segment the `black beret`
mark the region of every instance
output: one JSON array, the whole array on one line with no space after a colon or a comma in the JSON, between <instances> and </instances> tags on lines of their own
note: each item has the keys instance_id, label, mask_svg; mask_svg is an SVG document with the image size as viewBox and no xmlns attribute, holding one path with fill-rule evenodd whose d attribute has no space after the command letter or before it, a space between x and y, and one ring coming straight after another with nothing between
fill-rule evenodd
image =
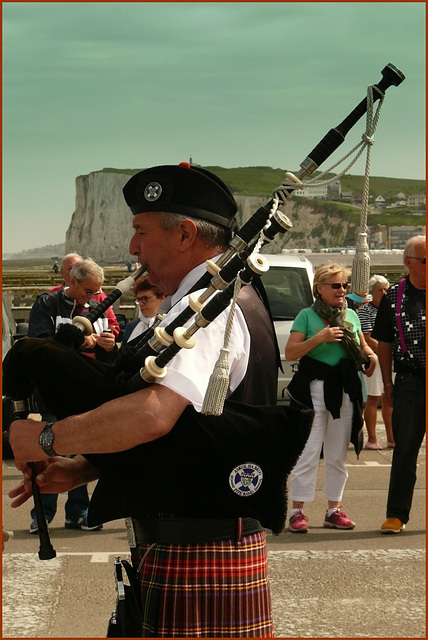
<instances>
[{"instance_id":1,"label":"black beret","mask_svg":"<svg viewBox=\"0 0 428 640\"><path fill-rule=\"evenodd\" d=\"M181 214L198 219L202 219L227 228L235 227L235 217L237 210L237 205L230 190L216 175L202 168L191 166L185 162L178 165L165 165L146 169L134 175L126 184L123 189L124 197L133 214L154 211L162 211Z\"/></svg>"}]
</instances>

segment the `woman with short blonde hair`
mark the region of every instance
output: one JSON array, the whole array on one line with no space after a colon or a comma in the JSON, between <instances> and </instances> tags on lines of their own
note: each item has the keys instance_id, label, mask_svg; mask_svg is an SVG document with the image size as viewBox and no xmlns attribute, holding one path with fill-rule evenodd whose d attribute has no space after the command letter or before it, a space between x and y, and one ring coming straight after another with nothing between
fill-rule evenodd
<instances>
[{"instance_id":1,"label":"woman with short blonde hair","mask_svg":"<svg viewBox=\"0 0 428 640\"><path fill-rule=\"evenodd\" d=\"M315 414L312 429L304 449L291 474L289 492L293 505L289 522L290 532L305 533L309 530L309 519L303 512L303 504L314 500L318 466L322 449L325 467L324 496L329 504L322 524L326 528L351 529L356 525L340 508L343 494L348 475L346 464L347 449L351 440L358 447L358 438L362 428L362 390L359 370L371 377L377 363L377 357L365 341L357 314L348 307L346 299L350 270L344 265L333 263L320 265L315 271L313 289L315 300L312 306L299 312L293 323L285 354L287 360L299 360L299 367L288 387L292 398L314 409Z\"/></svg>"}]
</instances>

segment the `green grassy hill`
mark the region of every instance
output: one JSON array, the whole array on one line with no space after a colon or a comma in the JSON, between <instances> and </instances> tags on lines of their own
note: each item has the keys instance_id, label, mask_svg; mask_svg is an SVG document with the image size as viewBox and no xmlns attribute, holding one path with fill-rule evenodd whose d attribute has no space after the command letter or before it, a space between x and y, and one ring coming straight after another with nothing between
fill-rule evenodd
<instances>
[{"instance_id":1,"label":"green grassy hill","mask_svg":"<svg viewBox=\"0 0 428 640\"><path fill-rule=\"evenodd\" d=\"M270 196L273 189L281 184L284 179L285 170L266 166L227 168L216 166L205 166L204 168L214 173L224 181L234 193L241 195L258 196ZM412 195L425 192L426 181L422 180L404 179L370 176L370 194L374 196L381 195L386 199L394 197L400 191L406 195ZM341 190L359 193L363 193L363 186L364 176L345 175L341 179ZM142 169L122 169L104 168L104 172L116 172L134 174ZM316 177L316 172L310 177Z\"/></svg>"}]
</instances>

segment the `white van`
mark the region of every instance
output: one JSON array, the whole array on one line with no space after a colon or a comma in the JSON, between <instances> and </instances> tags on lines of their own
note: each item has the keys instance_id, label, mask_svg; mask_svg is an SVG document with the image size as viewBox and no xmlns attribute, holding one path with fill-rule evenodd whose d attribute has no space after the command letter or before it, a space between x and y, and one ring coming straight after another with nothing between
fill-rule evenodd
<instances>
[{"instance_id":1,"label":"white van","mask_svg":"<svg viewBox=\"0 0 428 640\"><path fill-rule=\"evenodd\" d=\"M296 362L285 362L285 348L293 322L299 311L312 305L313 301L312 287L313 283L313 265L303 254L294 255L288 254L263 254L269 265L269 270L261 277L269 300L279 347L283 372L279 371L277 396L278 402L288 400L287 394L284 390L288 385L292 377Z\"/></svg>"}]
</instances>

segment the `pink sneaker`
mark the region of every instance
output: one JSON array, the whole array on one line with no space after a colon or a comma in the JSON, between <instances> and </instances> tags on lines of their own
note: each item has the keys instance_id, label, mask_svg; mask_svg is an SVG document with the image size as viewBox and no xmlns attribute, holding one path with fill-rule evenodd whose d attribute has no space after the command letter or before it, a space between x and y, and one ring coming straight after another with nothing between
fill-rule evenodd
<instances>
[{"instance_id":1,"label":"pink sneaker","mask_svg":"<svg viewBox=\"0 0 428 640\"><path fill-rule=\"evenodd\" d=\"M327 515L328 511L326 513L324 523L324 528L352 529L355 527L355 523L347 517L345 513L341 512L338 507L330 516Z\"/></svg>"},{"instance_id":2,"label":"pink sneaker","mask_svg":"<svg viewBox=\"0 0 428 640\"><path fill-rule=\"evenodd\" d=\"M308 523L309 521L308 517L303 513L302 509L299 509L299 511L291 516L289 520L289 528L291 532L302 533L307 533L309 529Z\"/></svg>"}]
</instances>

